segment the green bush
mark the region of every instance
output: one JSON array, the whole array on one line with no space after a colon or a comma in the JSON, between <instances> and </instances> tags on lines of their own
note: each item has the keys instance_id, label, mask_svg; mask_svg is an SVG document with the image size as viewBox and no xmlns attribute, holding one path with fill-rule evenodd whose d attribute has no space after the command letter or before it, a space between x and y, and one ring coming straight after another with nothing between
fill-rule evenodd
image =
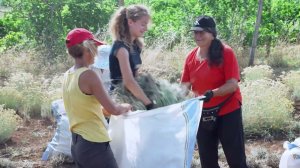
<instances>
[{"instance_id":1,"label":"green bush","mask_svg":"<svg viewBox=\"0 0 300 168\"><path fill-rule=\"evenodd\" d=\"M281 77L284 84L285 83L287 85L292 93L292 95L291 95L293 99L298 100L300 99L300 71L290 71L289 73L285 74Z\"/></svg>"},{"instance_id":2,"label":"green bush","mask_svg":"<svg viewBox=\"0 0 300 168\"><path fill-rule=\"evenodd\" d=\"M3 51L9 48L10 47L18 45L24 43L25 36L24 33L20 32L9 32L7 35L0 39L0 51Z\"/></svg>"},{"instance_id":3,"label":"green bush","mask_svg":"<svg viewBox=\"0 0 300 168\"><path fill-rule=\"evenodd\" d=\"M1 106L0 104L0 143L4 142L10 138L12 134L15 130L17 126L18 122L18 118L14 110L10 109L4 109L2 104Z\"/></svg>"},{"instance_id":4,"label":"green bush","mask_svg":"<svg viewBox=\"0 0 300 168\"><path fill-rule=\"evenodd\" d=\"M258 136L263 136L267 134L274 134L288 132L288 128L289 124L293 121L292 115L293 109L292 102L287 97L288 92L288 88L283 84L281 82L268 79L262 79L260 80L245 82L241 84L241 90L243 98L243 116L245 132L248 137L253 135Z\"/></svg>"},{"instance_id":5,"label":"green bush","mask_svg":"<svg viewBox=\"0 0 300 168\"><path fill-rule=\"evenodd\" d=\"M258 80L261 79L269 79L273 77L273 71L271 67L267 65L258 65L256 66L244 68L243 72L242 73L243 77L245 82Z\"/></svg>"}]
</instances>

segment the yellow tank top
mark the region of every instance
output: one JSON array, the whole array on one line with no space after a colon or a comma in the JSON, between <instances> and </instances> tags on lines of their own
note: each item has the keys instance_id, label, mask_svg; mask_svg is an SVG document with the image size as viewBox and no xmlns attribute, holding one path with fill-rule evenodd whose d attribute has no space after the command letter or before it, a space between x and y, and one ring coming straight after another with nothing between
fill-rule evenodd
<instances>
[{"instance_id":1,"label":"yellow tank top","mask_svg":"<svg viewBox=\"0 0 300 168\"><path fill-rule=\"evenodd\" d=\"M105 142L110 141L107 131L106 126L106 122L102 111L101 106L97 99L92 95L87 95L82 92L79 87L79 76L89 68L84 67L73 71L70 70L65 73L63 85L63 99L66 111L69 119L70 127L71 132L81 135L85 139L92 142Z\"/></svg>"}]
</instances>

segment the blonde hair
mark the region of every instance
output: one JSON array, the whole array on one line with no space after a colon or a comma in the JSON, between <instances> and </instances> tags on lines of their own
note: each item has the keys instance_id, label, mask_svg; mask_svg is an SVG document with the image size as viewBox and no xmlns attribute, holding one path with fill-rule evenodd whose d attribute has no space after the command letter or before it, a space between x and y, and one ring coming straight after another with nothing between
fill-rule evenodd
<instances>
[{"instance_id":1,"label":"blonde hair","mask_svg":"<svg viewBox=\"0 0 300 168\"><path fill-rule=\"evenodd\" d=\"M131 36L129 31L128 20L129 19L133 20L134 22L140 19L145 16L149 16L150 18L150 12L148 8L146 6L142 5L131 5L126 8L127 7L122 7L117 10L112 17L109 24L110 29L113 40L117 40L125 42L130 48L132 44L131 40ZM139 38L134 41L141 49L143 45L143 39Z\"/></svg>"},{"instance_id":2,"label":"blonde hair","mask_svg":"<svg viewBox=\"0 0 300 168\"><path fill-rule=\"evenodd\" d=\"M83 55L84 51L84 47L88 49L94 57L95 56L97 55L97 47L94 41L92 40L86 40L84 41L80 44L75 45L69 48L68 49L67 51L69 55L70 55L74 58L81 58Z\"/></svg>"},{"instance_id":3,"label":"blonde hair","mask_svg":"<svg viewBox=\"0 0 300 168\"><path fill-rule=\"evenodd\" d=\"M93 56L96 56L98 51L97 48L97 46L93 40L86 40L81 44L85 47L88 48Z\"/></svg>"}]
</instances>

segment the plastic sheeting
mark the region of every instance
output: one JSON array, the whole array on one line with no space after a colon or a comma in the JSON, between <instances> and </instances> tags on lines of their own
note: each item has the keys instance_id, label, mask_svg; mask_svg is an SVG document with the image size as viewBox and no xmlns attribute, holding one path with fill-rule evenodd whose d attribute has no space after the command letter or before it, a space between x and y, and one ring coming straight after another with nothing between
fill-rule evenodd
<instances>
[{"instance_id":1,"label":"plastic sheeting","mask_svg":"<svg viewBox=\"0 0 300 168\"><path fill-rule=\"evenodd\" d=\"M109 132L112 139L110 144L117 162L120 168L190 168L192 161L196 140L196 136L200 120L202 108L202 102L195 98L184 102L148 111L138 111L129 113L125 116L112 116L109 125Z\"/></svg>"}]
</instances>

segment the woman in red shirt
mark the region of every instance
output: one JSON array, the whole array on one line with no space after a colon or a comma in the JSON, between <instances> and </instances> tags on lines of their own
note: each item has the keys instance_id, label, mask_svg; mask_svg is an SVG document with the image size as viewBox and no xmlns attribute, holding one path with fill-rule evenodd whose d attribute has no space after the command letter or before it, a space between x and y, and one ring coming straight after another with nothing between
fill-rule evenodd
<instances>
[{"instance_id":1,"label":"woman in red shirt","mask_svg":"<svg viewBox=\"0 0 300 168\"><path fill-rule=\"evenodd\" d=\"M237 60L233 51L230 47L224 44L217 38L216 25L212 17L206 16L199 16L190 31L193 31L194 37L197 47L191 51L186 59L181 80L181 82L194 92L196 96L202 95L206 96L204 100L202 116L198 131L197 138L199 152L202 168L219 168L218 161L218 146L220 140L228 163L231 168L247 168L244 143L244 135L242 121L241 109L242 99L238 83L240 81L239 68ZM216 107L221 109L215 111ZM208 110L210 113L204 113ZM209 127L206 126L208 122Z\"/></svg>"}]
</instances>

